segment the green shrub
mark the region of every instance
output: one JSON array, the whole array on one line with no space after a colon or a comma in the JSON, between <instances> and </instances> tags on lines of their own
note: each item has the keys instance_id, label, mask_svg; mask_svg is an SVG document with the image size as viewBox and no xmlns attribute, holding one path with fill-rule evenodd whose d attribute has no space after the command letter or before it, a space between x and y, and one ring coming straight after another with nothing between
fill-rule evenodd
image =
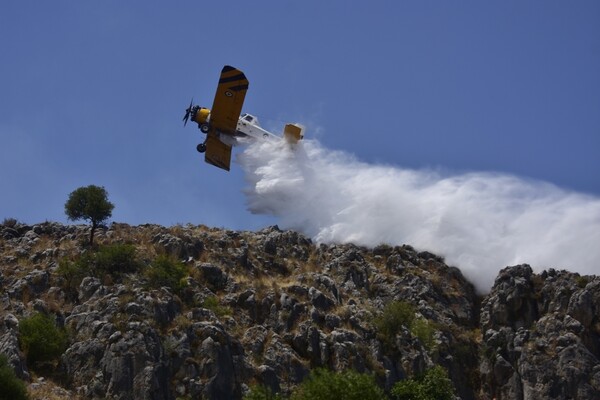
<instances>
[{"instance_id":1,"label":"green shrub","mask_svg":"<svg viewBox=\"0 0 600 400\"><path fill-rule=\"evenodd\" d=\"M12 367L9 364L6 355L0 354L0 400L25 400L29 399L24 382L17 378Z\"/></svg>"},{"instance_id":2,"label":"green shrub","mask_svg":"<svg viewBox=\"0 0 600 400\"><path fill-rule=\"evenodd\" d=\"M381 315L374 319L374 323L377 330L377 336L387 347L394 347L396 335L400 333L403 327L409 330L413 336L417 337L427 350L431 350L435 348L434 333L436 329L436 325L427 319L415 317L415 308L412 304L402 301L394 301L385 306Z\"/></svg>"},{"instance_id":3,"label":"green shrub","mask_svg":"<svg viewBox=\"0 0 600 400\"><path fill-rule=\"evenodd\" d=\"M443 367L436 365L415 379L409 379L397 382L392 389L391 393L394 399L399 400L450 400L454 399L454 387L451 380L449 379L446 371Z\"/></svg>"},{"instance_id":4,"label":"green shrub","mask_svg":"<svg viewBox=\"0 0 600 400\"><path fill-rule=\"evenodd\" d=\"M401 400L424 400L428 399L423 392L423 388L421 383L415 380L411 379L400 381L395 384L391 392L394 399Z\"/></svg>"},{"instance_id":5,"label":"green shrub","mask_svg":"<svg viewBox=\"0 0 600 400\"><path fill-rule=\"evenodd\" d=\"M252 387L251 387L249 392L242 398L245 400L281 400L283 399L279 393L274 394L270 388L264 385L257 385Z\"/></svg>"},{"instance_id":6,"label":"green shrub","mask_svg":"<svg viewBox=\"0 0 600 400\"><path fill-rule=\"evenodd\" d=\"M19 223L17 219L13 218L4 218L2 225L8 228L13 228Z\"/></svg>"},{"instance_id":7,"label":"green shrub","mask_svg":"<svg viewBox=\"0 0 600 400\"><path fill-rule=\"evenodd\" d=\"M100 274L107 274L116 275L135 272L139 270L140 264L136 257L136 250L133 245L123 244L112 244L99 248L98 251L92 256L95 270Z\"/></svg>"},{"instance_id":8,"label":"green shrub","mask_svg":"<svg viewBox=\"0 0 600 400\"><path fill-rule=\"evenodd\" d=\"M396 336L401 330L403 326L410 329L415 318L415 308L409 303L402 301L394 301L385 306L382 314L378 317L374 321L379 339L389 346L393 346Z\"/></svg>"},{"instance_id":9,"label":"green shrub","mask_svg":"<svg viewBox=\"0 0 600 400\"><path fill-rule=\"evenodd\" d=\"M590 281L589 277L587 276L578 276L576 279L577 286L581 288L585 288Z\"/></svg>"},{"instance_id":10,"label":"green shrub","mask_svg":"<svg viewBox=\"0 0 600 400\"><path fill-rule=\"evenodd\" d=\"M114 277L118 277L123 274L136 272L140 269L141 265L136 256L136 250L133 245L121 244L113 244L98 248L95 252L88 251L82 254L73 260L65 259L60 260L57 272L65 281L64 285L64 289L76 292L79 285L84 277L89 276L93 276L101 278L108 274Z\"/></svg>"},{"instance_id":11,"label":"green shrub","mask_svg":"<svg viewBox=\"0 0 600 400\"><path fill-rule=\"evenodd\" d=\"M122 244L114 244L101 247L96 252L87 251L73 259L64 258L59 261L59 265L56 272L63 280L62 288L73 298L77 299L77 291L82 280L87 276L94 276L102 279L107 274L115 278L119 278L122 274L127 273L135 272L139 270L141 265L136 258L136 250L134 246Z\"/></svg>"},{"instance_id":12,"label":"green shrub","mask_svg":"<svg viewBox=\"0 0 600 400\"><path fill-rule=\"evenodd\" d=\"M69 293L76 293L82 279L90 274L91 256L87 253L74 260L74 261L64 258L59 261L59 265L56 272L64 281L63 288Z\"/></svg>"},{"instance_id":13,"label":"green shrub","mask_svg":"<svg viewBox=\"0 0 600 400\"><path fill-rule=\"evenodd\" d=\"M203 308L209 309L215 313L215 315L220 316L230 315L232 311L228 308L220 305L218 297L214 296L206 298L203 302L201 306Z\"/></svg>"},{"instance_id":14,"label":"green shrub","mask_svg":"<svg viewBox=\"0 0 600 400\"><path fill-rule=\"evenodd\" d=\"M57 327L53 318L48 315L41 313L37 313L29 317L21 320L19 324L19 338L20 346L26 356L28 364L35 367L35 363L42 362L54 361L66 350L67 344L67 335L64 330Z\"/></svg>"},{"instance_id":15,"label":"green shrub","mask_svg":"<svg viewBox=\"0 0 600 400\"><path fill-rule=\"evenodd\" d=\"M298 386L291 396L291 400L328 400L332 399L337 400L379 400L385 398L383 390L378 387L373 376L365 374L361 374L354 371L348 370L341 373L337 373L323 369L318 369L311 372L310 376Z\"/></svg>"},{"instance_id":16,"label":"green shrub","mask_svg":"<svg viewBox=\"0 0 600 400\"><path fill-rule=\"evenodd\" d=\"M185 282L183 280L187 274L187 267L182 263L166 255L161 255L154 260L151 264L144 272L151 286L158 287L166 286L172 288L175 292L179 292L185 286Z\"/></svg>"},{"instance_id":17,"label":"green shrub","mask_svg":"<svg viewBox=\"0 0 600 400\"><path fill-rule=\"evenodd\" d=\"M418 338L422 345L429 351L433 350L435 347L434 333L436 329L434 323L422 318L416 318L411 325L410 330L413 335Z\"/></svg>"}]
</instances>

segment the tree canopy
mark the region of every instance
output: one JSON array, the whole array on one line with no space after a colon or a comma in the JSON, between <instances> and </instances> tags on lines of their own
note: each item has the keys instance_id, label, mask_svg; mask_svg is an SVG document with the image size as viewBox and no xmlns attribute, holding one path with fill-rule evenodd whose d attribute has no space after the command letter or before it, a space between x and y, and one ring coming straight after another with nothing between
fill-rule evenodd
<instances>
[{"instance_id":1,"label":"tree canopy","mask_svg":"<svg viewBox=\"0 0 600 400\"><path fill-rule=\"evenodd\" d=\"M81 187L71 192L65 206L65 212L68 218L73 221L83 219L91 223L90 244L93 244L94 233L97 227L111 217L114 206L108 199L108 195L104 187L90 185L86 187Z\"/></svg>"},{"instance_id":2,"label":"tree canopy","mask_svg":"<svg viewBox=\"0 0 600 400\"><path fill-rule=\"evenodd\" d=\"M373 376L348 370L338 373L324 369L317 369L312 371L310 375L294 392L291 397L292 400L326 400L330 399L349 400L380 400L385 398L383 390L378 387Z\"/></svg>"}]
</instances>

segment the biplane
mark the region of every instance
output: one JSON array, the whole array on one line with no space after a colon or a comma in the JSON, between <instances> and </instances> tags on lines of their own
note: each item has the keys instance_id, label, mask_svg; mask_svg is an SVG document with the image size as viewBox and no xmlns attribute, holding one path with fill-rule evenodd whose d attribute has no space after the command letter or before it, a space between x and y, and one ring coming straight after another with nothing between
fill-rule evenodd
<instances>
[{"instance_id":1,"label":"biplane","mask_svg":"<svg viewBox=\"0 0 600 400\"><path fill-rule=\"evenodd\" d=\"M255 116L245 113L241 113L249 82L243 72L233 67L226 65L222 69L213 104L211 109L193 105L193 98L186 110L183 120L185 126L190 119L195 122L202 133L206 134L206 140L197 146L198 151L205 154L205 162L228 171L230 170L232 147L243 142L242 138L249 138L263 140L285 139L292 143L296 143L303 138L303 127L298 124L285 124L282 137L273 134L262 128Z\"/></svg>"}]
</instances>

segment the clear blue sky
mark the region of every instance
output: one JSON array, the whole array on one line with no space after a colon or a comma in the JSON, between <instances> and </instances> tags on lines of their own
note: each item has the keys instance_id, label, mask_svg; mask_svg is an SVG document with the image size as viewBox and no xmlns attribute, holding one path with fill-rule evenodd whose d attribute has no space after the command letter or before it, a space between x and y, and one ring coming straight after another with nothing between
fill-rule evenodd
<instances>
[{"instance_id":1,"label":"clear blue sky","mask_svg":"<svg viewBox=\"0 0 600 400\"><path fill-rule=\"evenodd\" d=\"M192 96L200 105L211 106L220 69L226 63L244 70L250 82L244 110L259 116L265 127L277 130L287 121L305 123L308 137L316 138L326 147L351 153L364 162L418 169L433 168L454 173L470 171L495 171L548 182L569 190L600 196L600 1L504 1L500 2L398 1L212 1L49 1L3 0L0 7L0 219L10 217L31 223L47 220L66 222L63 206L70 191L89 184L104 185L115 205L113 220L135 224L150 222L163 224L190 223L239 229L256 229L276 221L268 217L253 215L246 210L242 169L234 163L231 174L208 166L194 148L203 139L196 128L182 126L181 118Z\"/></svg>"}]
</instances>

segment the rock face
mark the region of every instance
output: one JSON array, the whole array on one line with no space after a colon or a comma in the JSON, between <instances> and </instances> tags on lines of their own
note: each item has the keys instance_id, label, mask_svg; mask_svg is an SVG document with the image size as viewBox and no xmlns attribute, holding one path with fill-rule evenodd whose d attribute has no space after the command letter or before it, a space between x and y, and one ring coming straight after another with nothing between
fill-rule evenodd
<instances>
[{"instance_id":1,"label":"rock face","mask_svg":"<svg viewBox=\"0 0 600 400\"><path fill-rule=\"evenodd\" d=\"M499 399L585 399L600 398L600 321L598 311L600 296L600 279L579 276L570 272L550 270L536 276L527 264L501 270L493 288L482 304L481 321L483 336L483 359L481 364L482 392Z\"/></svg>"},{"instance_id":2,"label":"rock face","mask_svg":"<svg viewBox=\"0 0 600 400\"><path fill-rule=\"evenodd\" d=\"M71 399L240 399L254 383L288 395L316 366L340 371L348 368L374 374L378 383L387 391L399 380L414 376L437 364L445 367L461 399L600 399L600 279L552 269L536 275L526 264L501 270L489 295L479 297L457 268L446 266L441 258L429 252L419 252L408 246L379 246L371 250L351 245L316 245L300 234L272 227L256 232L237 232L198 226L114 225L98 230L97 244L133 244L140 266L139 272L112 276L88 272L76 279L59 266L79 259L92 251L82 247L88 236L88 227L47 223L31 226L14 223L0 226L0 352L6 355L20 378L30 381L32 371L19 347L19 322L36 311L51 315L68 332L69 346L54 365L63 388L53 391ZM178 287L153 283L146 272L153 259L163 254L185 262L187 274ZM395 301L411 305L421 325L403 326L389 338L376 329L385 306Z\"/></svg>"}]
</instances>

